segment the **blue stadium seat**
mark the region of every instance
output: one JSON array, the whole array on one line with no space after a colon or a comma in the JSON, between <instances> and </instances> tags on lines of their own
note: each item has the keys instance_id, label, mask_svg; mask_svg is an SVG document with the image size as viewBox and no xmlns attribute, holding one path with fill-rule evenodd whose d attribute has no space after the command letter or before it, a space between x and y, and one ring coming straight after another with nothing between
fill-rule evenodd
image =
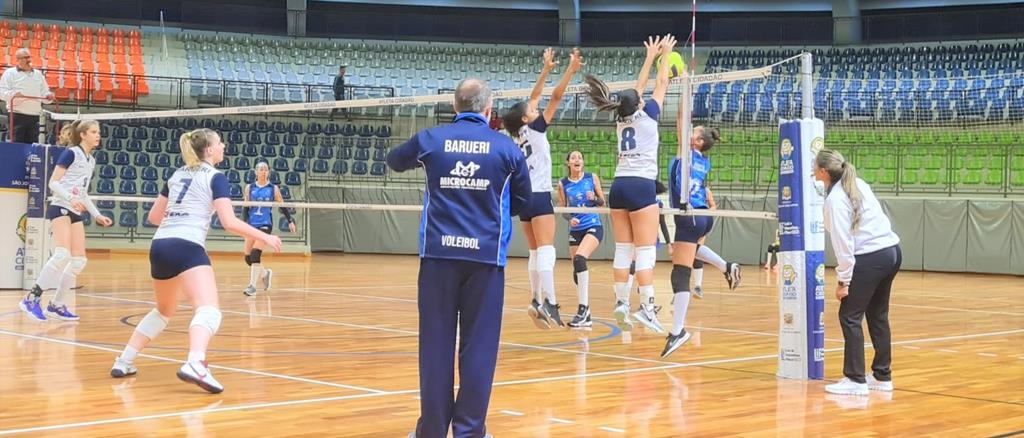
<instances>
[{"instance_id":1,"label":"blue stadium seat","mask_svg":"<svg viewBox=\"0 0 1024 438\"><path fill-rule=\"evenodd\" d=\"M113 159L113 164L119 166L130 165L129 156L125 151L119 151L114 154Z\"/></svg>"},{"instance_id":2,"label":"blue stadium seat","mask_svg":"<svg viewBox=\"0 0 1024 438\"><path fill-rule=\"evenodd\" d=\"M360 161L368 161L370 157L369 154L369 149L364 149L358 148L355 150L355 154L354 156L355 160Z\"/></svg>"},{"instance_id":3,"label":"blue stadium seat","mask_svg":"<svg viewBox=\"0 0 1024 438\"><path fill-rule=\"evenodd\" d=\"M374 148L379 149L386 149L389 145L389 141L383 138L379 138L374 141L373 146Z\"/></svg>"},{"instance_id":4,"label":"blue stadium seat","mask_svg":"<svg viewBox=\"0 0 1024 438\"><path fill-rule=\"evenodd\" d=\"M148 181L153 181L157 180L159 175L157 169L154 167L148 166L142 169L141 175L141 179Z\"/></svg>"},{"instance_id":5,"label":"blue stadium seat","mask_svg":"<svg viewBox=\"0 0 1024 438\"><path fill-rule=\"evenodd\" d=\"M270 175L269 180L272 184L276 185L280 185L281 183L280 174L275 172L271 172Z\"/></svg>"},{"instance_id":6,"label":"blue stadium seat","mask_svg":"<svg viewBox=\"0 0 1024 438\"><path fill-rule=\"evenodd\" d=\"M245 144L242 149L242 154L247 157L254 157L259 156L259 152L257 148L254 144Z\"/></svg>"},{"instance_id":7,"label":"blue stadium seat","mask_svg":"<svg viewBox=\"0 0 1024 438\"><path fill-rule=\"evenodd\" d=\"M114 126L111 135L112 138L119 139L127 139L129 135L127 127L123 126Z\"/></svg>"},{"instance_id":8,"label":"blue stadium seat","mask_svg":"<svg viewBox=\"0 0 1024 438\"><path fill-rule=\"evenodd\" d=\"M287 172L285 179L285 183L288 185L295 186L301 185L301 178L298 172Z\"/></svg>"},{"instance_id":9,"label":"blue stadium seat","mask_svg":"<svg viewBox=\"0 0 1024 438\"><path fill-rule=\"evenodd\" d=\"M349 159L353 158L354 153L353 152L353 148L349 147L344 147L340 149L339 150L339 158L344 159Z\"/></svg>"},{"instance_id":10,"label":"blue stadium seat","mask_svg":"<svg viewBox=\"0 0 1024 438\"><path fill-rule=\"evenodd\" d=\"M245 139L245 143L258 144L263 144L264 134L259 132L253 131L246 134Z\"/></svg>"},{"instance_id":11,"label":"blue stadium seat","mask_svg":"<svg viewBox=\"0 0 1024 438\"><path fill-rule=\"evenodd\" d=\"M162 142L155 139L152 139L146 142L145 151L148 153L154 154L162 152Z\"/></svg>"},{"instance_id":12,"label":"blue stadium seat","mask_svg":"<svg viewBox=\"0 0 1024 438\"><path fill-rule=\"evenodd\" d=\"M161 179L164 181L168 181L177 169L173 167L167 167L162 169L161 175Z\"/></svg>"},{"instance_id":13,"label":"blue stadium seat","mask_svg":"<svg viewBox=\"0 0 1024 438\"><path fill-rule=\"evenodd\" d=\"M310 146L304 146L300 149L299 156L300 158L307 159L316 157L316 151L314 147Z\"/></svg>"},{"instance_id":14,"label":"blue stadium seat","mask_svg":"<svg viewBox=\"0 0 1024 438\"><path fill-rule=\"evenodd\" d=\"M129 152L142 152L143 148L141 140L133 139L128 141L125 150Z\"/></svg>"},{"instance_id":15,"label":"blue stadium seat","mask_svg":"<svg viewBox=\"0 0 1024 438\"><path fill-rule=\"evenodd\" d=\"M293 170L297 172L306 172L308 168L308 160L304 158L299 158L294 161L293 166Z\"/></svg>"},{"instance_id":16,"label":"blue stadium seat","mask_svg":"<svg viewBox=\"0 0 1024 438\"><path fill-rule=\"evenodd\" d=\"M168 130L163 127L156 127L153 131L153 139L162 142L168 140Z\"/></svg>"},{"instance_id":17,"label":"blue stadium seat","mask_svg":"<svg viewBox=\"0 0 1024 438\"><path fill-rule=\"evenodd\" d=\"M381 149L375 149L374 152L373 159L374 161L381 162L385 161L386 153L386 151ZM762 113L765 114L769 114L767 113Z\"/></svg>"},{"instance_id":18,"label":"blue stadium seat","mask_svg":"<svg viewBox=\"0 0 1024 438\"><path fill-rule=\"evenodd\" d=\"M233 184L229 186L230 197L235 200L243 199L242 189L238 184Z\"/></svg>"},{"instance_id":19,"label":"blue stadium seat","mask_svg":"<svg viewBox=\"0 0 1024 438\"><path fill-rule=\"evenodd\" d=\"M150 157L148 154L142 153L135 154L134 165L138 167L145 167L151 165Z\"/></svg>"},{"instance_id":20,"label":"blue stadium seat","mask_svg":"<svg viewBox=\"0 0 1024 438\"><path fill-rule=\"evenodd\" d=\"M136 228L138 225L138 214L137 210L127 210L121 212L118 223L121 227L128 228Z\"/></svg>"},{"instance_id":21,"label":"blue stadium seat","mask_svg":"<svg viewBox=\"0 0 1024 438\"><path fill-rule=\"evenodd\" d=\"M294 158L295 156L295 147L293 146L286 146L288 145L281 147L280 152L280 156L284 158Z\"/></svg>"},{"instance_id":22,"label":"blue stadium seat","mask_svg":"<svg viewBox=\"0 0 1024 438\"><path fill-rule=\"evenodd\" d=\"M226 170L231 168L230 161L230 160L225 159L215 165L215 167L219 170Z\"/></svg>"},{"instance_id":23,"label":"blue stadium seat","mask_svg":"<svg viewBox=\"0 0 1024 438\"><path fill-rule=\"evenodd\" d=\"M104 194L110 194L114 193L114 185L112 180L108 179L100 179L96 185L96 189L97 193Z\"/></svg>"},{"instance_id":24,"label":"blue stadium seat","mask_svg":"<svg viewBox=\"0 0 1024 438\"><path fill-rule=\"evenodd\" d=\"M227 140L228 144L242 143L245 136L240 132L236 131L232 131L227 134Z\"/></svg>"},{"instance_id":25,"label":"blue stadium seat","mask_svg":"<svg viewBox=\"0 0 1024 438\"><path fill-rule=\"evenodd\" d=\"M234 157L239 155L240 153L240 149L237 144L232 143L228 143L225 148L225 155L227 156Z\"/></svg>"},{"instance_id":26,"label":"blue stadium seat","mask_svg":"<svg viewBox=\"0 0 1024 438\"><path fill-rule=\"evenodd\" d=\"M240 173L236 170L228 170L224 172L227 179L229 183L236 184L240 183L241 179Z\"/></svg>"},{"instance_id":27,"label":"blue stadium seat","mask_svg":"<svg viewBox=\"0 0 1024 438\"><path fill-rule=\"evenodd\" d=\"M256 175L254 170L247 170L243 176L243 180L245 184L250 184L254 183L256 179Z\"/></svg>"},{"instance_id":28,"label":"blue stadium seat","mask_svg":"<svg viewBox=\"0 0 1024 438\"><path fill-rule=\"evenodd\" d=\"M276 121L271 124L271 130L275 133L282 134L286 132L287 132L287 128L283 121Z\"/></svg>"},{"instance_id":29,"label":"blue stadium seat","mask_svg":"<svg viewBox=\"0 0 1024 438\"><path fill-rule=\"evenodd\" d=\"M371 142L369 138L359 138L356 142L356 147L359 148L363 149L367 149L371 147Z\"/></svg>"},{"instance_id":30,"label":"blue stadium seat","mask_svg":"<svg viewBox=\"0 0 1024 438\"><path fill-rule=\"evenodd\" d=\"M233 167L238 170L247 170L251 169L251 163L248 157L240 156L235 159Z\"/></svg>"},{"instance_id":31,"label":"blue stadium seat","mask_svg":"<svg viewBox=\"0 0 1024 438\"><path fill-rule=\"evenodd\" d=\"M318 174L324 174L328 173L329 169L329 165L327 159L318 159L313 162L312 172Z\"/></svg>"},{"instance_id":32,"label":"blue stadium seat","mask_svg":"<svg viewBox=\"0 0 1024 438\"><path fill-rule=\"evenodd\" d=\"M380 176L384 176L386 169L386 167L384 163L377 162L372 164L370 171L370 175Z\"/></svg>"},{"instance_id":33,"label":"blue stadium seat","mask_svg":"<svg viewBox=\"0 0 1024 438\"><path fill-rule=\"evenodd\" d=\"M166 152L174 154L180 154L180 142L176 139L167 142L165 148Z\"/></svg>"},{"instance_id":34,"label":"blue stadium seat","mask_svg":"<svg viewBox=\"0 0 1024 438\"><path fill-rule=\"evenodd\" d=\"M257 132L262 133L267 133L270 129L269 124L264 120L259 120L255 122L254 121L252 129Z\"/></svg>"},{"instance_id":35,"label":"blue stadium seat","mask_svg":"<svg viewBox=\"0 0 1024 438\"><path fill-rule=\"evenodd\" d=\"M275 132L270 133L266 134L265 143L271 145L277 145L281 144L280 134Z\"/></svg>"},{"instance_id":36,"label":"blue stadium seat","mask_svg":"<svg viewBox=\"0 0 1024 438\"><path fill-rule=\"evenodd\" d=\"M307 135L320 135L323 131L321 124L316 122L311 122L307 125L306 132Z\"/></svg>"},{"instance_id":37,"label":"blue stadium seat","mask_svg":"<svg viewBox=\"0 0 1024 438\"><path fill-rule=\"evenodd\" d=\"M366 175L369 169L367 163L362 161L356 161L352 167L352 175Z\"/></svg>"},{"instance_id":38,"label":"blue stadium seat","mask_svg":"<svg viewBox=\"0 0 1024 438\"><path fill-rule=\"evenodd\" d=\"M206 119L202 119L200 123L201 123L202 127L208 129L212 130L216 130L217 128L217 123L218 122L213 119L209 118L204 118Z\"/></svg>"},{"instance_id":39,"label":"blue stadium seat","mask_svg":"<svg viewBox=\"0 0 1024 438\"><path fill-rule=\"evenodd\" d=\"M379 137L383 138L387 138L391 137L392 133L391 129L389 126L383 125L379 127L378 127L375 133L376 136Z\"/></svg>"},{"instance_id":40,"label":"blue stadium seat","mask_svg":"<svg viewBox=\"0 0 1024 438\"><path fill-rule=\"evenodd\" d=\"M223 226L220 221L218 216L216 214L212 216L211 223L211 227L214 229L219 230L223 230Z\"/></svg>"},{"instance_id":41,"label":"blue stadium seat","mask_svg":"<svg viewBox=\"0 0 1024 438\"><path fill-rule=\"evenodd\" d=\"M317 137L310 135L306 135L301 143L303 147L304 146L317 146L318 142L318 137Z\"/></svg>"},{"instance_id":42,"label":"blue stadium seat","mask_svg":"<svg viewBox=\"0 0 1024 438\"><path fill-rule=\"evenodd\" d=\"M334 149L330 147L326 146L321 146L318 151L317 158L322 159L328 159L333 158L334 154Z\"/></svg>"},{"instance_id":43,"label":"blue stadium seat","mask_svg":"<svg viewBox=\"0 0 1024 438\"><path fill-rule=\"evenodd\" d=\"M140 190L141 194L149 196L155 196L159 193L159 189L157 185L154 181L145 181L141 184L141 188Z\"/></svg>"},{"instance_id":44,"label":"blue stadium seat","mask_svg":"<svg viewBox=\"0 0 1024 438\"><path fill-rule=\"evenodd\" d=\"M323 129L323 134L329 136L337 135L342 131L338 124L332 122L325 125Z\"/></svg>"},{"instance_id":45,"label":"blue stadium seat","mask_svg":"<svg viewBox=\"0 0 1024 438\"><path fill-rule=\"evenodd\" d=\"M97 165L103 165L109 163L109 157L107 152L103 150L99 150L92 152Z\"/></svg>"},{"instance_id":46,"label":"blue stadium seat","mask_svg":"<svg viewBox=\"0 0 1024 438\"><path fill-rule=\"evenodd\" d=\"M137 178L137 169L133 166L127 165L122 167L120 173L120 178L123 180L133 180Z\"/></svg>"},{"instance_id":47,"label":"blue stadium seat","mask_svg":"<svg viewBox=\"0 0 1024 438\"><path fill-rule=\"evenodd\" d=\"M132 139L145 140L149 138L149 133L147 129L142 127L135 127L132 132Z\"/></svg>"},{"instance_id":48,"label":"blue stadium seat","mask_svg":"<svg viewBox=\"0 0 1024 438\"><path fill-rule=\"evenodd\" d=\"M298 135L294 133L289 133L284 135L283 144L289 146L297 146L299 143Z\"/></svg>"},{"instance_id":49,"label":"blue stadium seat","mask_svg":"<svg viewBox=\"0 0 1024 438\"><path fill-rule=\"evenodd\" d=\"M346 124L346 125L342 127L340 133L344 136L356 136L358 133L357 128L352 124Z\"/></svg>"},{"instance_id":50,"label":"blue stadium seat","mask_svg":"<svg viewBox=\"0 0 1024 438\"><path fill-rule=\"evenodd\" d=\"M137 194L137 188L136 184L134 180L122 180L119 185L119 191L118 189L119 194L126 195L132 195Z\"/></svg>"},{"instance_id":51,"label":"blue stadium seat","mask_svg":"<svg viewBox=\"0 0 1024 438\"><path fill-rule=\"evenodd\" d=\"M120 151L124 149L123 142L119 139L111 138L106 141L105 149L113 152Z\"/></svg>"},{"instance_id":52,"label":"blue stadium seat","mask_svg":"<svg viewBox=\"0 0 1024 438\"><path fill-rule=\"evenodd\" d=\"M348 162L343 160L338 160L333 163L332 169L332 173L338 176L345 175L348 171Z\"/></svg>"},{"instance_id":53,"label":"blue stadium seat","mask_svg":"<svg viewBox=\"0 0 1024 438\"><path fill-rule=\"evenodd\" d=\"M291 199L291 195L290 188L287 186L281 186L279 188L281 192L282 198L286 201Z\"/></svg>"},{"instance_id":54,"label":"blue stadium seat","mask_svg":"<svg viewBox=\"0 0 1024 438\"><path fill-rule=\"evenodd\" d=\"M278 158L273 161L273 170L280 172L285 172L289 171L289 165L288 160L282 158Z\"/></svg>"},{"instance_id":55,"label":"blue stadium seat","mask_svg":"<svg viewBox=\"0 0 1024 438\"><path fill-rule=\"evenodd\" d=\"M298 122L297 122L292 121L288 126L288 132L292 134L299 134L303 132L304 130L302 124Z\"/></svg>"},{"instance_id":56,"label":"blue stadium seat","mask_svg":"<svg viewBox=\"0 0 1024 438\"><path fill-rule=\"evenodd\" d=\"M286 217L281 217L279 220L279 230L282 232L289 232L289 222Z\"/></svg>"},{"instance_id":57,"label":"blue stadium seat","mask_svg":"<svg viewBox=\"0 0 1024 438\"><path fill-rule=\"evenodd\" d=\"M110 165L100 165L99 176L102 178L111 179L116 178L117 174L115 166Z\"/></svg>"}]
</instances>

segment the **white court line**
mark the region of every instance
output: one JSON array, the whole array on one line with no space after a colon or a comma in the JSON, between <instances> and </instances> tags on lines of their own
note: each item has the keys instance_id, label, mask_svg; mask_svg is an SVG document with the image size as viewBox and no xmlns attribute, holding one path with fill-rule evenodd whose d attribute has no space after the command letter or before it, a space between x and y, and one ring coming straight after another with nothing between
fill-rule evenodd
<instances>
[{"instance_id":1,"label":"white court line","mask_svg":"<svg viewBox=\"0 0 1024 438\"><path fill-rule=\"evenodd\" d=\"M947 353L958 353L958 351L957 350L947 349L939 349L936 351Z\"/></svg>"},{"instance_id":2,"label":"white court line","mask_svg":"<svg viewBox=\"0 0 1024 438\"><path fill-rule=\"evenodd\" d=\"M625 433L624 429L615 428L604 426L600 426L602 427L598 427L598 429L610 432L617 433Z\"/></svg>"},{"instance_id":3,"label":"white court line","mask_svg":"<svg viewBox=\"0 0 1024 438\"><path fill-rule=\"evenodd\" d=\"M903 348L915 350L919 350L920 348L920 347L909 345L904 345Z\"/></svg>"},{"instance_id":4,"label":"white court line","mask_svg":"<svg viewBox=\"0 0 1024 438\"><path fill-rule=\"evenodd\" d=\"M576 355L583 354L590 356L657 364L678 364L678 362L665 361L628 356L567 349L501 341L501 345L511 346L528 349L568 353ZM418 332L414 331L367 325L355 324L306 318L277 315L261 315L261 317L328 325L332 325L410 335L418 335ZM156 305L153 301L119 298L88 294L79 294L77 295L93 298L136 303L151 305ZM221 309L222 313L249 316L250 312L243 312ZM190 308L182 304L178 307Z\"/></svg>"},{"instance_id":5,"label":"white court line","mask_svg":"<svg viewBox=\"0 0 1024 438\"><path fill-rule=\"evenodd\" d=\"M981 337L987 337L1013 334L1024 333L1024 329L1014 329L1016 330L1011 330L963 335L918 339L892 342L892 345L899 345L919 343L924 343L937 342L949 340L965 339L969 339Z\"/></svg>"},{"instance_id":6,"label":"white court line","mask_svg":"<svg viewBox=\"0 0 1024 438\"><path fill-rule=\"evenodd\" d=\"M979 352L981 353L976 353L980 356L989 357L998 357L998 355L993 353Z\"/></svg>"},{"instance_id":7,"label":"white court line","mask_svg":"<svg viewBox=\"0 0 1024 438\"><path fill-rule=\"evenodd\" d=\"M574 422L569 420L562 419L554 417L550 417L549 420L552 422L564 424L574 424Z\"/></svg>"},{"instance_id":8,"label":"white court line","mask_svg":"<svg viewBox=\"0 0 1024 438\"><path fill-rule=\"evenodd\" d=\"M418 393L419 389L414 390L384 391L371 393L276 402L272 402L185 411L139 416L34 427L20 429L0 430L0 435L4 435L66 429L156 419L190 415L296 405L375 397ZM715 364L762 360L768 358L776 358L777 354L768 355L676 364L657 367L630 369L552 377L520 380L516 381L496 382L492 386L508 386L529 384L561 380L570 380L651 371L690 367ZM504 413L509 413L515 411L500 411Z\"/></svg>"},{"instance_id":9,"label":"white court line","mask_svg":"<svg viewBox=\"0 0 1024 438\"><path fill-rule=\"evenodd\" d=\"M936 310L975 313L1015 316L1024 316L1024 313L1008 312L984 310L952 308L935 306L900 304L890 304L890 306L925 309Z\"/></svg>"},{"instance_id":10,"label":"white court line","mask_svg":"<svg viewBox=\"0 0 1024 438\"><path fill-rule=\"evenodd\" d=\"M209 368L220 369L235 372L282 379L338 388L357 390L370 393L385 393L385 391L349 385L340 384L329 382L260 371L231 367L220 365L209 365ZM9 331L5 329L0 329L1 334L55 343L116 353L121 353L120 350L85 343L45 337ZM178 363L184 363L184 361L165 357L147 354L139 354L138 356L167 362Z\"/></svg>"},{"instance_id":11,"label":"white court line","mask_svg":"<svg viewBox=\"0 0 1024 438\"><path fill-rule=\"evenodd\" d=\"M524 416L525 414L521 412L514 411L508 410L500 410L499 412L503 414L514 416Z\"/></svg>"}]
</instances>

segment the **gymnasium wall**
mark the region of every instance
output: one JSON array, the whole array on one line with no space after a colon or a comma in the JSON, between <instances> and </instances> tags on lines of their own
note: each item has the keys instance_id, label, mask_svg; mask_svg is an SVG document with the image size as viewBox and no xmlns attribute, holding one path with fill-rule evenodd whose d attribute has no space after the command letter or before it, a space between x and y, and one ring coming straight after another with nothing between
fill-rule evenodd
<instances>
[{"instance_id":1,"label":"gymnasium wall","mask_svg":"<svg viewBox=\"0 0 1024 438\"><path fill-rule=\"evenodd\" d=\"M1024 200L893 197L880 199L902 241L903 268L907 270L994 273L1024 275ZM314 210L310 213L311 251L340 251L358 253L387 253L416 254L418 250L419 213L402 212ZM765 249L773 236L776 222L752 220L720 219L706 242L725 258L749 265L763 263ZM386 204L419 204L423 198L420 189L349 188L310 187L307 192L310 202L340 202ZM719 208L733 210L775 211L776 199L718 195ZM593 259L611 260L613 247L608 218L604 217L605 239ZM566 224L559 216L555 244L560 258L568 257ZM525 257L528 251L517 221L513 221L515 225L510 256ZM834 267L835 259L830 245L826 245L827 264ZM669 260L663 244L659 249L659 260Z\"/></svg>"}]
</instances>

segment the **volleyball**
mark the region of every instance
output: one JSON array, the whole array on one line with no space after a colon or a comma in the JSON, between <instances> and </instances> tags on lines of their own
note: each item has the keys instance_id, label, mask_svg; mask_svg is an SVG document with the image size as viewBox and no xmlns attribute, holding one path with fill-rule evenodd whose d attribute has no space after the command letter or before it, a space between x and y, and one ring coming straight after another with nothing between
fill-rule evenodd
<instances>
[{"instance_id":1,"label":"volleyball","mask_svg":"<svg viewBox=\"0 0 1024 438\"><path fill-rule=\"evenodd\" d=\"M683 75L685 71L685 66L681 54L673 50L668 56L669 68L669 78L674 78ZM664 57L660 57L658 67L661 68L661 62L663 62Z\"/></svg>"}]
</instances>

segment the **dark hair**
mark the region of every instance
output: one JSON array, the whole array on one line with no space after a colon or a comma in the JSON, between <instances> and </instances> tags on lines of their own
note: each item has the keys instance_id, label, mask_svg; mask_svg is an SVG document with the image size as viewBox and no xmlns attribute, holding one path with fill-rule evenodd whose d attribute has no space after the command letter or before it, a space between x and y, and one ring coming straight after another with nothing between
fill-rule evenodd
<instances>
[{"instance_id":1,"label":"dark hair","mask_svg":"<svg viewBox=\"0 0 1024 438\"><path fill-rule=\"evenodd\" d=\"M512 137L518 137L519 132L524 125L523 118L527 115L528 106L527 102L520 101L514 104L502 117L502 124Z\"/></svg>"},{"instance_id":2,"label":"dark hair","mask_svg":"<svg viewBox=\"0 0 1024 438\"><path fill-rule=\"evenodd\" d=\"M602 81L596 77L591 75L584 75L585 81L589 87L586 93L589 100L594 104L598 111L615 111L618 118L621 119L628 117L635 113L640 101L640 95L633 89L628 89L619 91L615 93L611 93L607 85ZM611 98L612 94L616 96L616 101Z\"/></svg>"},{"instance_id":3,"label":"dark hair","mask_svg":"<svg viewBox=\"0 0 1024 438\"><path fill-rule=\"evenodd\" d=\"M655 180L655 184L656 190L656 194L662 194L668 191L668 187L663 183L660 181Z\"/></svg>"},{"instance_id":4,"label":"dark hair","mask_svg":"<svg viewBox=\"0 0 1024 438\"><path fill-rule=\"evenodd\" d=\"M581 150L577 149L573 149L568 152L566 156L565 161L568 161L573 153L575 152L580 154L581 158L585 158L585 156Z\"/></svg>"},{"instance_id":5,"label":"dark hair","mask_svg":"<svg viewBox=\"0 0 1024 438\"><path fill-rule=\"evenodd\" d=\"M703 141L701 149L701 152L705 152L711 149L720 139L720 134L718 128L712 128L700 126L701 130L701 137L700 137Z\"/></svg>"}]
</instances>

